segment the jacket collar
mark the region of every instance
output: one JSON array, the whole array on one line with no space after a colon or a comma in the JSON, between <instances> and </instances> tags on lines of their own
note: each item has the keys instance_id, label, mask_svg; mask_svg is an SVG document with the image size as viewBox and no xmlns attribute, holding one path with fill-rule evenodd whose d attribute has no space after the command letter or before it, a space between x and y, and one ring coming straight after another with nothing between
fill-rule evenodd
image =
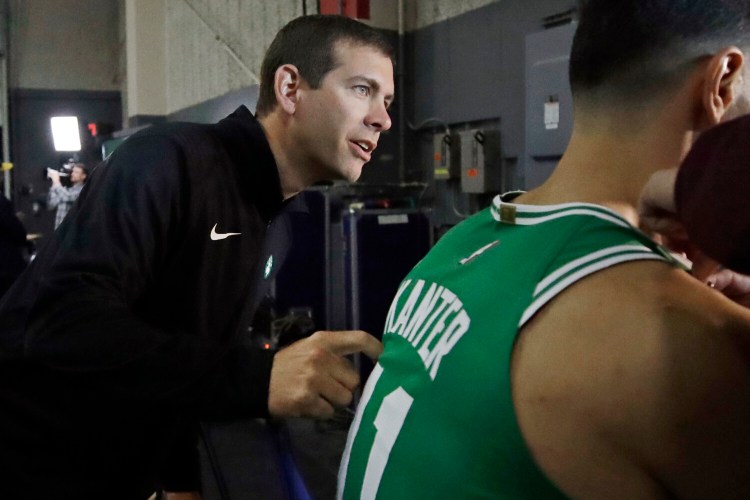
<instances>
[{"instance_id":1,"label":"jacket collar","mask_svg":"<svg viewBox=\"0 0 750 500\"><path fill-rule=\"evenodd\" d=\"M218 132L221 140L225 143L234 163L242 168L240 172L241 182L247 186L247 193L257 207L262 217L268 222L281 207L283 202L283 197L277 165L262 127L246 106L242 105L231 114L218 123Z\"/></svg>"}]
</instances>

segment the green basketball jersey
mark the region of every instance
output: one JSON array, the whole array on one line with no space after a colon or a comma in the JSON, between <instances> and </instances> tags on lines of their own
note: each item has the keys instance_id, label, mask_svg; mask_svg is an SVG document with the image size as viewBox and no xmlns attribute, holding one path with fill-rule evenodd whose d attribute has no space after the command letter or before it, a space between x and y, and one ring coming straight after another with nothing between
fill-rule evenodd
<instances>
[{"instance_id":1,"label":"green basketball jersey","mask_svg":"<svg viewBox=\"0 0 750 500\"><path fill-rule=\"evenodd\" d=\"M512 349L519 330L541 308L564 289L587 275L626 261L653 259L675 263L668 253L612 211L598 205L574 203L550 206L529 206L507 203L497 196L492 206L451 229L403 281L390 308L383 333L384 351L367 382L349 434L340 469L338 498L352 499L443 499L493 498L536 499L565 498L536 465L519 430L511 396L510 365Z\"/></svg>"}]
</instances>

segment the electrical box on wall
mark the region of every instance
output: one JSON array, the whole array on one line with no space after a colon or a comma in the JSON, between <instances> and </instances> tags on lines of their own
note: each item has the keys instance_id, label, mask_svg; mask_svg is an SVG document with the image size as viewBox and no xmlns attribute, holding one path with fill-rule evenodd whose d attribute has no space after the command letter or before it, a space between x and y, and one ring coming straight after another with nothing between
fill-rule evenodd
<instances>
[{"instance_id":1,"label":"electrical box on wall","mask_svg":"<svg viewBox=\"0 0 750 500\"><path fill-rule=\"evenodd\" d=\"M457 134L437 133L433 137L433 167L435 180L445 180L453 178L458 178L460 175L459 165L455 158L455 154L452 150L456 148L453 144L458 138Z\"/></svg>"},{"instance_id":2,"label":"electrical box on wall","mask_svg":"<svg viewBox=\"0 0 750 500\"><path fill-rule=\"evenodd\" d=\"M459 132L460 154L461 188L464 193L485 193L498 191L502 188L501 183L502 162L499 130L476 129L467 131Z\"/></svg>"}]
</instances>

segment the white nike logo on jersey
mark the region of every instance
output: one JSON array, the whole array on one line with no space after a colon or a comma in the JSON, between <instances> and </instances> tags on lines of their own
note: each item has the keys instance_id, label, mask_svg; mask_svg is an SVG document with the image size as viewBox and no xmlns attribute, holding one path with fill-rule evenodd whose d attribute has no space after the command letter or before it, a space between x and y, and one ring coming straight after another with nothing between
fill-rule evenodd
<instances>
[{"instance_id":1,"label":"white nike logo on jersey","mask_svg":"<svg viewBox=\"0 0 750 500\"><path fill-rule=\"evenodd\" d=\"M499 240L495 240L472 253L469 257L460 259L459 264L463 265L473 260L481 254L487 250L499 244L500 242Z\"/></svg>"},{"instance_id":2,"label":"white nike logo on jersey","mask_svg":"<svg viewBox=\"0 0 750 500\"><path fill-rule=\"evenodd\" d=\"M219 223L215 224L211 231L210 236L211 240L215 241L217 240L221 240L229 237L230 236L239 235L242 233L217 233L215 228L219 225L217 224Z\"/></svg>"}]
</instances>

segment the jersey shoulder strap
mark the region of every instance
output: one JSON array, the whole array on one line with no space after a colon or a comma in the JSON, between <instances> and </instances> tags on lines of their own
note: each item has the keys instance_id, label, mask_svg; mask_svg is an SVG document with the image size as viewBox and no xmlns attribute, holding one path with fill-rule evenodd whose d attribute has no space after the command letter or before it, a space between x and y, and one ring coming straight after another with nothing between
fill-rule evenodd
<instances>
[{"instance_id":1,"label":"jersey shoulder strap","mask_svg":"<svg viewBox=\"0 0 750 500\"><path fill-rule=\"evenodd\" d=\"M592 274L621 263L639 260L657 260L679 267L687 267L666 249L656 243L645 234L633 226L617 213L603 206L584 203L571 203L543 206L521 205L504 202L500 196L494 200L491 210L493 217L500 223L526 227L525 237L529 239L531 233L537 233L536 241L555 241L550 248L554 248L554 255L548 255L549 260L533 292L530 303L523 313L518 325L520 329L546 304L569 286Z\"/></svg>"}]
</instances>

